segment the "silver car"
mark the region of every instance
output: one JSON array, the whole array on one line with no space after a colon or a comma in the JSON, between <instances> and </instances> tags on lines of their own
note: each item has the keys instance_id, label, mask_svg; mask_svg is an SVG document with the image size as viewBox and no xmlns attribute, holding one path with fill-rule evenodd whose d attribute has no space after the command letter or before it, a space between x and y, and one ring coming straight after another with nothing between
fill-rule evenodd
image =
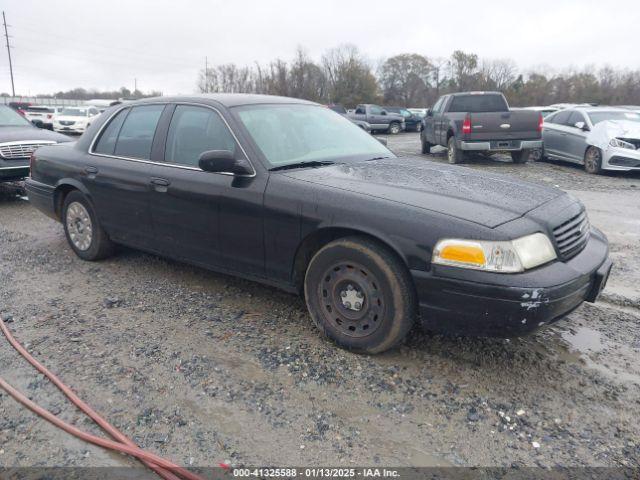
<instances>
[{"instance_id":1,"label":"silver car","mask_svg":"<svg viewBox=\"0 0 640 480\"><path fill-rule=\"evenodd\" d=\"M544 118L543 136L544 146L543 154L546 159L570 161L584 165L585 170L590 173L599 173L603 170L619 170L623 171L640 170L640 113L623 108L610 107L577 107L559 111Z\"/></svg>"}]
</instances>

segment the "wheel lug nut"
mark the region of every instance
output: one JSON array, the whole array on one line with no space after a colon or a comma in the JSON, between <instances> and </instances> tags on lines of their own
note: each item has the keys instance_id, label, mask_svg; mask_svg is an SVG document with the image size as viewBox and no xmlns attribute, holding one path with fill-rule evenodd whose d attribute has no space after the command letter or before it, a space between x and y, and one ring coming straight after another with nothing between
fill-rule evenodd
<instances>
[{"instance_id":1,"label":"wheel lug nut","mask_svg":"<svg viewBox=\"0 0 640 480\"><path fill-rule=\"evenodd\" d=\"M360 310L362 306L360 302L356 302L354 306L356 310Z\"/></svg>"},{"instance_id":2,"label":"wheel lug nut","mask_svg":"<svg viewBox=\"0 0 640 480\"><path fill-rule=\"evenodd\" d=\"M345 302L345 307L349 309L351 308L351 303L349 302Z\"/></svg>"},{"instance_id":3,"label":"wheel lug nut","mask_svg":"<svg viewBox=\"0 0 640 480\"><path fill-rule=\"evenodd\" d=\"M362 292L357 291L359 292L356 293L356 297L359 298L363 298L363 296Z\"/></svg>"},{"instance_id":4,"label":"wheel lug nut","mask_svg":"<svg viewBox=\"0 0 640 480\"><path fill-rule=\"evenodd\" d=\"M346 297L347 296L347 292L346 291L342 291L341 294L342 297Z\"/></svg>"}]
</instances>

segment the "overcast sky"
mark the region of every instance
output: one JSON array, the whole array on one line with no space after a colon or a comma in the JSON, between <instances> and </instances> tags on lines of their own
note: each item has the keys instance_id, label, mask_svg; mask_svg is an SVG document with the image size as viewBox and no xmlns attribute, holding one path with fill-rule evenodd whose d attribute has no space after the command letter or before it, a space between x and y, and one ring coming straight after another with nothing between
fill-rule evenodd
<instances>
[{"instance_id":1,"label":"overcast sky","mask_svg":"<svg viewBox=\"0 0 640 480\"><path fill-rule=\"evenodd\" d=\"M558 71L590 65L640 69L638 31L640 24L640 1L542 0L521 1L510 0L431 2L427 0L321 0L317 1L299 0L100 0L3 0L2 7L6 12L14 63L16 94L48 93L78 87L104 89L133 88L135 77L141 90L159 90L167 94L195 92L199 68L203 68L206 55L211 64L234 62L238 64L265 63L277 57L289 60L300 45L316 60L326 49L346 43L356 44L374 64L385 57L404 52L418 53L433 57L448 57L455 48L475 53L484 58L512 58L522 70L544 64ZM0 51L0 91L11 92L6 48Z\"/></svg>"}]
</instances>

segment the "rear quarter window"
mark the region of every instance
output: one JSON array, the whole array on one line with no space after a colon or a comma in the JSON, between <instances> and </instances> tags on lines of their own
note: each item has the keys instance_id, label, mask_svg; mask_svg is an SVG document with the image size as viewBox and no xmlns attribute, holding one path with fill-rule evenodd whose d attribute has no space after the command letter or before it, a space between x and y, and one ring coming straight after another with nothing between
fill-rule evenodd
<instances>
[{"instance_id":1,"label":"rear quarter window","mask_svg":"<svg viewBox=\"0 0 640 480\"><path fill-rule=\"evenodd\" d=\"M149 159L156 127L165 105L147 105L143 106L133 107L127 116L121 128L116 143L114 155L134 158Z\"/></svg>"},{"instance_id":2,"label":"rear quarter window","mask_svg":"<svg viewBox=\"0 0 640 480\"><path fill-rule=\"evenodd\" d=\"M93 152L103 154L112 155L114 154L117 138L123 123L129 111L129 108L119 111L110 121L106 128L102 130L97 143L94 148Z\"/></svg>"}]
</instances>

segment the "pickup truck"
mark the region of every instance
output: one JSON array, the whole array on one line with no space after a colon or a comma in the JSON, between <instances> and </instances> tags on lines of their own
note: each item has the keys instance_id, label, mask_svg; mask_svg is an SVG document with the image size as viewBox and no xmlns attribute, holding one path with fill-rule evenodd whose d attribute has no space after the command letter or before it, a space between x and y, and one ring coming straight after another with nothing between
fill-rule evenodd
<instances>
[{"instance_id":1,"label":"pickup truck","mask_svg":"<svg viewBox=\"0 0 640 480\"><path fill-rule=\"evenodd\" d=\"M542 131L543 121L540 112L525 110L510 110L506 98L500 92L466 92L445 95L439 98L433 107L429 109L424 120L424 128L421 134L422 154L428 154L432 146L439 145L447 148L448 161L452 164L464 162L466 153L470 151L491 153L500 152L509 152L514 163L526 163L533 149L542 149Z\"/></svg>"},{"instance_id":2,"label":"pickup truck","mask_svg":"<svg viewBox=\"0 0 640 480\"><path fill-rule=\"evenodd\" d=\"M403 115L388 112L381 106L370 104L358 104L354 113L348 113L347 116L351 119L368 122L371 126L371 131L384 131L391 134L397 134L406 129L405 121Z\"/></svg>"}]
</instances>

